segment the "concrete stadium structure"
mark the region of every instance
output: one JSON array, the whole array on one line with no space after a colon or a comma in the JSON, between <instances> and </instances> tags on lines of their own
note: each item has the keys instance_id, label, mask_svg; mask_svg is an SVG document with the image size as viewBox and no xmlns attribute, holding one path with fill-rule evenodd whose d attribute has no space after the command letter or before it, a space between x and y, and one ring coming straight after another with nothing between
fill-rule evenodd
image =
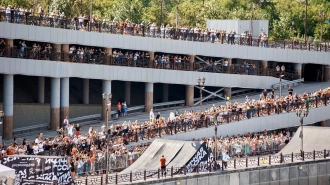
<instances>
[{"instance_id":1,"label":"concrete stadium structure","mask_svg":"<svg viewBox=\"0 0 330 185\"><path fill-rule=\"evenodd\" d=\"M88 102L89 92L89 79L97 79L102 80L102 91L108 94L112 92L112 80L125 81L125 89L130 90L130 82L141 82L145 83L145 111L152 109L154 90L154 83L175 84L186 85L186 106L192 106L194 97L194 86L196 83L196 78L201 76L207 78L207 86L225 87L225 94L230 96L231 92L231 87L250 88L269 88L274 84L278 82L278 78L263 76L258 76L227 74L187 71L177 71L157 69L121 67L115 66L104 66L89 64L77 64L65 62L21 59L0 58L0 72L3 76L3 108L5 113L3 126L4 132L4 138L12 138L14 107L14 75L38 76L39 90L38 102L43 104L45 83L45 77L49 77L51 85L50 100L51 113L50 114L50 128L55 129L61 125L61 120L69 116L69 92L70 88L69 79L75 77L84 79L84 102ZM267 68L270 61L289 63L294 64L294 71L299 77L303 77L303 64L310 64L310 63L322 65L322 73L323 81L327 81L330 79L329 52L319 52L299 50L291 50L272 48L261 48L245 46L213 44L209 43L191 42L176 40L171 40L108 34L103 33L68 30L54 28L22 25L18 24L0 23L0 38L5 38L10 47L14 47L14 40L20 39L29 41L53 43L56 51L67 53L69 52L69 44L76 44L101 47L106 48L110 55L112 52L112 48L117 48L135 50L144 50L150 52L150 58L153 59L155 52L184 54L194 57L198 55L204 56L221 57L227 58L230 65L233 58L238 59L257 60L263 68ZM130 93L125 93L126 98L130 99Z\"/></svg>"}]
</instances>

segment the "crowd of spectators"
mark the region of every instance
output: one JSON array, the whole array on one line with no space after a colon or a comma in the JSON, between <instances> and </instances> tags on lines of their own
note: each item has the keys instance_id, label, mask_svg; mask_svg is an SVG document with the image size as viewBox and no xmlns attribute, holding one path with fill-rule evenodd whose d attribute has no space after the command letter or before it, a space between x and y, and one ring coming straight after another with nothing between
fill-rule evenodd
<instances>
[{"instance_id":1,"label":"crowd of spectators","mask_svg":"<svg viewBox=\"0 0 330 185\"><path fill-rule=\"evenodd\" d=\"M204 42L235 44L241 44L252 45L253 38L251 32L247 31L239 34L234 30L217 30L213 28L193 27L182 26L174 27L170 25L158 25L154 23L142 21L141 23L134 23L128 19L120 23L115 17L112 21L106 18L99 18L95 16L89 17L88 15L84 14L74 16L70 21L67 20L64 12L60 13L56 10L48 13L43 10L42 7L38 7L37 12L34 12L34 10L21 7L1 4L0 8L1 12L1 21L5 22L20 23L43 26L54 27L64 27L76 30L85 30L103 32L117 33L127 35L135 35L153 37L168 39L188 40ZM268 35L264 33L260 33L255 42L261 47L268 45Z\"/></svg>"},{"instance_id":2,"label":"crowd of spectators","mask_svg":"<svg viewBox=\"0 0 330 185\"><path fill-rule=\"evenodd\" d=\"M167 118L163 117L159 111L156 116L151 109L149 115L150 120L142 122L136 121L132 122L124 122L120 124L113 124L108 128L103 124L99 130L92 127L89 128L88 133L80 133L81 128L79 124L73 125L68 123L68 127L58 128L56 137L52 138L44 138L42 133L31 142L24 139L20 145L16 138L8 147L4 142L1 147L1 156L18 154L19 155L60 155L69 157L73 178L76 174L80 175L99 174L105 173L106 165L105 161L107 156L106 152L107 142L109 147L109 165L112 170L116 170L125 168L132 164L149 146L150 142L133 146L137 135L140 140L146 140L168 134L175 134L207 125L211 125L214 120L220 117L227 122L243 119L248 119L253 118L256 114L257 109L262 108L266 108L258 111L258 114L265 115L274 114L293 111L297 108L307 108L327 105L329 102L330 92L330 88L317 90L312 92L299 95L290 87L287 94L283 97L279 97L274 94L274 89L268 93L266 89L260 94L259 100L250 100L247 96L245 102L237 102L231 103L229 100L225 105L217 106L213 105L201 112L185 111L182 115L177 110ZM247 133L243 135L231 136L224 136L216 138L211 138L193 139L193 141L206 142L208 147L213 151L217 149L217 159L223 159L223 156L235 157L250 156L276 153L282 149L289 141L295 132L291 130L267 132L266 131L259 133ZM186 129L184 127L182 123L186 123ZM236 112L241 114L234 114Z\"/></svg>"}]
</instances>

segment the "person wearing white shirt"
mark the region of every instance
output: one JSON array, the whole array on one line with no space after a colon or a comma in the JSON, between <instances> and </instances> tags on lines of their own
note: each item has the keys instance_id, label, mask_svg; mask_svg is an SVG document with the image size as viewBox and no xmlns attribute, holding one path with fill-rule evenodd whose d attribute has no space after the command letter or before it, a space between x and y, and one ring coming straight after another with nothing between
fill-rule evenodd
<instances>
[{"instance_id":1,"label":"person wearing white shirt","mask_svg":"<svg viewBox=\"0 0 330 185\"><path fill-rule=\"evenodd\" d=\"M33 152L36 156L39 152L39 148L37 143L34 143L32 148L33 150Z\"/></svg>"},{"instance_id":2,"label":"person wearing white shirt","mask_svg":"<svg viewBox=\"0 0 330 185\"><path fill-rule=\"evenodd\" d=\"M154 118L155 118L154 114L153 109L151 109L149 115L151 123L152 121L153 123Z\"/></svg>"},{"instance_id":3,"label":"person wearing white shirt","mask_svg":"<svg viewBox=\"0 0 330 185\"><path fill-rule=\"evenodd\" d=\"M9 5L6 9L7 22L11 22L11 5Z\"/></svg>"},{"instance_id":4,"label":"person wearing white shirt","mask_svg":"<svg viewBox=\"0 0 330 185\"><path fill-rule=\"evenodd\" d=\"M223 152L222 155L222 162L223 166L222 170L227 169L227 163L230 158L227 152Z\"/></svg>"}]
</instances>

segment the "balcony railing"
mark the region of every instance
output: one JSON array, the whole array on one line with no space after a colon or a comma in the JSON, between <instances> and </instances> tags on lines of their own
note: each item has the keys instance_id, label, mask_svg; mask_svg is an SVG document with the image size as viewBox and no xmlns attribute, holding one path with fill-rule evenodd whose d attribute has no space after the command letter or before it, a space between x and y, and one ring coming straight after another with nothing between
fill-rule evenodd
<instances>
[{"instance_id":1,"label":"balcony railing","mask_svg":"<svg viewBox=\"0 0 330 185\"><path fill-rule=\"evenodd\" d=\"M228 44L247 46L271 48L285 49L329 52L330 43L317 44L294 40L295 39L285 40L270 41L267 39L263 39L256 37L251 37L240 35L236 35L232 37L227 34L218 34L214 33L203 34L203 32L195 33L191 32L187 33L180 30L176 32L175 27L162 32L158 29L151 30L146 26L141 26L140 24L130 27L126 27L126 32L124 29L119 23L110 22L110 23L98 21L94 22L90 22L89 20L84 20L84 22L80 23L76 20L69 20L65 18L51 18L45 15L33 15L29 14L23 15L4 14L1 14L0 21L5 22L19 24L24 24L28 25L75 30L79 30L112 34L130 35L133 36L150 37L162 39L168 39L201 42L206 42L222 44Z\"/></svg>"},{"instance_id":2,"label":"balcony railing","mask_svg":"<svg viewBox=\"0 0 330 185\"><path fill-rule=\"evenodd\" d=\"M38 51L37 49L33 48L25 48L24 51L15 47L5 47L0 49L0 57L19 58L39 60L45 60L58 61L79 63L104 65L119 66L134 67L145 68L164 69L168 70L191 71L204 72L217 73L232 74L249 75L266 76L279 77L280 75L284 75L283 79L288 80L293 80L299 78L298 74L289 71L283 72L279 72L275 69L269 68L265 69L253 64L234 64L226 66L221 63L215 62L211 63L199 62L191 62L183 58L180 63L178 62L174 62L174 58L170 58L167 62L157 62L157 60L151 60L148 58L140 58L135 60L131 58L126 57L120 58L109 55L99 54L97 55L86 52L82 55L81 54L60 52L49 50Z\"/></svg>"}]
</instances>

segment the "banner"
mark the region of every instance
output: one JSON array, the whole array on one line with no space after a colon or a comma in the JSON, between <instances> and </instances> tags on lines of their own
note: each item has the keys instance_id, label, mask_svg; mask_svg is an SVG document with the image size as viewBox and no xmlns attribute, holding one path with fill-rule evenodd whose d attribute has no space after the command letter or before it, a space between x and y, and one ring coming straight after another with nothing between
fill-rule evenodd
<instances>
[{"instance_id":1,"label":"banner","mask_svg":"<svg viewBox=\"0 0 330 185\"><path fill-rule=\"evenodd\" d=\"M16 176L15 177L15 181L14 185L37 185L35 184L42 185L66 185L73 184L73 181L71 177L68 162L66 158L51 157L27 156L18 156L15 155L11 156L7 156L2 158L1 163L6 166L15 169Z\"/></svg>"},{"instance_id":2,"label":"banner","mask_svg":"<svg viewBox=\"0 0 330 185\"><path fill-rule=\"evenodd\" d=\"M194 172L197 165L201 165L199 167L199 171L201 172L206 170L204 169L202 169L207 167L208 157L208 152L207 148L206 143L203 143L194 155L189 161L186 165L187 171L189 173Z\"/></svg>"}]
</instances>

